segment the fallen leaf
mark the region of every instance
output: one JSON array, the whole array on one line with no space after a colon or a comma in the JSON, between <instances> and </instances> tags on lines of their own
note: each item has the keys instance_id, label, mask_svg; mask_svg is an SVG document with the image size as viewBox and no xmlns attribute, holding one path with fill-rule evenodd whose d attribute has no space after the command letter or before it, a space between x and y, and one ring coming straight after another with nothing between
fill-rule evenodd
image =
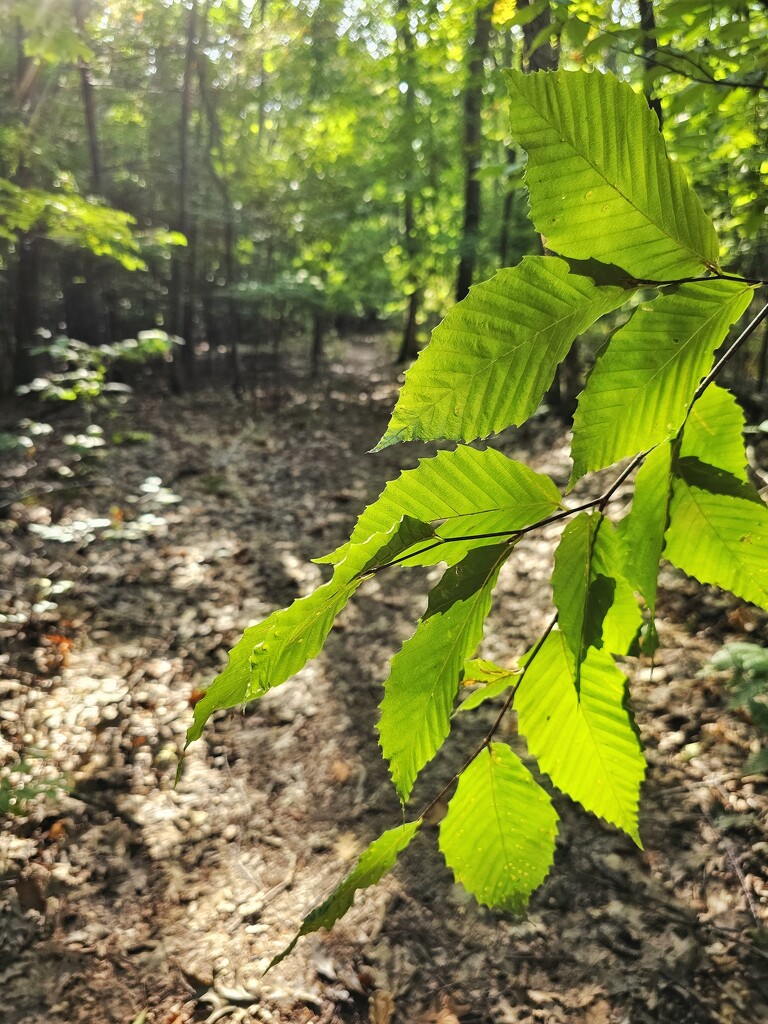
<instances>
[{"instance_id":1,"label":"fallen leaf","mask_svg":"<svg viewBox=\"0 0 768 1024\"><path fill-rule=\"evenodd\" d=\"M369 1024L390 1024L395 1008L394 999L391 993L385 990L377 990L369 997Z\"/></svg>"}]
</instances>

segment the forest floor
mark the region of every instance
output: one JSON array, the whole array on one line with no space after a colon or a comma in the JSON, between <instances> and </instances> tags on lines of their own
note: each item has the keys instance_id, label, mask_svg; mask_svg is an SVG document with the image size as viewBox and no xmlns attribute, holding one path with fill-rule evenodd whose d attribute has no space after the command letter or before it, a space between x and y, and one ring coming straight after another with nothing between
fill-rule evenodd
<instances>
[{"instance_id":1,"label":"forest floor","mask_svg":"<svg viewBox=\"0 0 768 1024\"><path fill-rule=\"evenodd\" d=\"M12 502L0 514L0 763L22 770L0 776L0 796L10 807L0 837L0 1020L21 1024L181 1024L189 1021L556 1024L744 1024L768 1019L768 778L740 773L744 760L761 742L748 717L728 707L728 683L704 667L726 641L766 641L766 617L728 596L663 570L659 615L662 646L655 660L628 659L632 701L649 762L640 818L645 850L560 797L562 820L555 866L522 920L481 908L452 881L429 825L382 884L363 894L336 929L303 939L291 956L264 977L264 967L293 935L303 915L343 877L367 842L402 818L375 740L375 721L388 659L413 627L432 576L424 570L377 578L343 614L321 655L289 683L244 710L219 714L188 753L180 784L172 785L192 707L245 626L315 587L323 574L310 560L342 543L361 509L399 469L429 452L418 444L365 455L384 430L398 380L374 339L361 339L316 383L236 403L225 391L132 402L100 420L110 444L100 449L62 445L64 434L83 432L82 412L8 407L4 430L24 415L53 424L52 434L31 434L34 448L4 455L1 472ZM526 539L502 574L482 651L497 662L514 659L535 639L549 619L552 530ZM567 437L544 419L503 439L504 451L565 482L568 476ZM458 716L454 737L418 784L415 807L437 792L488 727L494 709L487 704L474 715Z\"/></svg>"}]
</instances>

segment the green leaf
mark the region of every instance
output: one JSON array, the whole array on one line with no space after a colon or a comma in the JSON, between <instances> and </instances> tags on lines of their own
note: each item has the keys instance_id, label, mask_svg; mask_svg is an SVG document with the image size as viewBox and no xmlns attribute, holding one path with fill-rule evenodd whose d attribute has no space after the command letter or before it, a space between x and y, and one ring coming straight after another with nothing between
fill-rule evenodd
<instances>
[{"instance_id":1,"label":"green leaf","mask_svg":"<svg viewBox=\"0 0 768 1024\"><path fill-rule=\"evenodd\" d=\"M613 525L599 513L580 513L565 529L555 554L555 565L552 577L553 594L561 630L575 661L576 685L578 691L581 666L590 647L606 649L612 653L625 654L641 624L642 617L629 585L622 575L623 551Z\"/></svg>"},{"instance_id":2,"label":"green leaf","mask_svg":"<svg viewBox=\"0 0 768 1024\"><path fill-rule=\"evenodd\" d=\"M408 373L388 428L375 451L401 441L447 439L473 440L524 422L535 412L553 379L557 365L563 360L575 338L598 318L622 304L630 293L620 286L598 287L591 278L570 272L567 262L555 258L530 256L514 268L501 270L490 280L472 287L466 297L450 310Z\"/></svg>"},{"instance_id":3,"label":"green leaf","mask_svg":"<svg viewBox=\"0 0 768 1024\"><path fill-rule=\"evenodd\" d=\"M456 450L439 452L434 458L420 460L416 468L403 472L399 478L389 482L380 497L361 514L349 542L317 562L336 564L344 558L352 545L360 543L407 515L434 525L437 537L450 542L436 547L425 543L423 553L404 560L403 565L431 565L443 561L453 564L461 560L470 549L482 543L495 545L499 537L463 542L450 539L468 535L500 532L511 533L549 516L561 508L561 496L551 479L493 449L481 451L461 445Z\"/></svg>"},{"instance_id":4,"label":"green leaf","mask_svg":"<svg viewBox=\"0 0 768 1024\"><path fill-rule=\"evenodd\" d=\"M640 306L626 325L614 337L598 359L582 393L574 419L572 453L574 463L571 484L590 471L600 469L630 455L634 455L674 436L683 424L696 387L710 369L714 353L732 325L749 305L753 288L735 281L715 280L685 284Z\"/></svg>"},{"instance_id":5,"label":"green leaf","mask_svg":"<svg viewBox=\"0 0 768 1024\"><path fill-rule=\"evenodd\" d=\"M466 661L463 672L462 685L467 686L478 683L482 684L478 689L468 694L458 707L457 712L471 710L506 691L518 681L521 670L517 668L504 668L482 659Z\"/></svg>"},{"instance_id":6,"label":"green leaf","mask_svg":"<svg viewBox=\"0 0 768 1024\"><path fill-rule=\"evenodd\" d=\"M379 724L380 744L398 793L403 803L408 799L419 771L436 753L449 733L451 713L466 659L473 654L482 638L484 622L490 608L491 596L500 568L511 552L511 545L504 544L472 550L458 565L448 569L430 595L427 611L419 622L415 633L392 660L390 674L386 683Z\"/></svg>"},{"instance_id":7,"label":"green leaf","mask_svg":"<svg viewBox=\"0 0 768 1024\"><path fill-rule=\"evenodd\" d=\"M656 602L658 569L664 545L664 536L667 526L669 501L671 493L671 444L665 443L656 448L648 455L635 480L635 489L630 512L619 525L618 529L624 543L625 558L623 572L632 587L642 595L653 618Z\"/></svg>"},{"instance_id":8,"label":"green leaf","mask_svg":"<svg viewBox=\"0 0 768 1024\"><path fill-rule=\"evenodd\" d=\"M675 565L701 582L723 587L739 597L768 609L768 510L753 487L734 476L691 458L679 459L670 508L670 520L665 540L665 556Z\"/></svg>"},{"instance_id":9,"label":"green leaf","mask_svg":"<svg viewBox=\"0 0 768 1024\"><path fill-rule=\"evenodd\" d=\"M326 900L307 915L298 932L287 947L270 962L268 970L278 964L293 950L299 938L323 928L328 929L347 912L352 905L356 891L370 887L378 882L394 865L399 854L408 846L421 825L421 818L387 831L378 838L361 854L355 867Z\"/></svg>"},{"instance_id":10,"label":"green leaf","mask_svg":"<svg viewBox=\"0 0 768 1024\"><path fill-rule=\"evenodd\" d=\"M527 185L530 191L531 218L551 249L563 255L617 264L638 279L668 280L700 274L704 268L718 267L718 242L713 226L678 165L669 160L655 113L650 110L644 96L611 75L561 72L525 74L519 71L506 71L511 107L511 131L515 140L528 151Z\"/></svg>"},{"instance_id":11,"label":"green leaf","mask_svg":"<svg viewBox=\"0 0 768 1024\"><path fill-rule=\"evenodd\" d=\"M463 772L440 829L440 848L456 879L482 904L514 913L523 913L531 894L541 883L549 872L553 859L558 817L547 794L536 782L517 756L506 744L494 743L484 749Z\"/></svg>"},{"instance_id":12,"label":"green leaf","mask_svg":"<svg viewBox=\"0 0 768 1024\"><path fill-rule=\"evenodd\" d=\"M541 770L549 775L554 785L584 807L626 832L640 845L637 818L640 786L645 772L645 762L631 716L625 704L626 680L607 652L590 648L581 667L580 688L577 694L574 660L563 634L556 629L546 639L534 657L529 656L529 663L515 697L514 705L518 715L518 726Z\"/></svg>"},{"instance_id":13,"label":"green leaf","mask_svg":"<svg viewBox=\"0 0 768 1024\"><path fill-rule=\"evenodd\" d=\"M400 516L390 527L347 546L331 580L309 595L293 602L287 609L277 610L262 622L247 629L240 640L230 652L228 665L213 681L195 707L193 724L187 732L186 746L201 736L206 720L217 710L234 707L261 696L296 673L320 651L337 615L372 568L385 563L423 539L433 536L432 528L409 516Z\"/></svg>"},{"instance_id":14,"label":"green leaf","mask_svg":"<svg viewBox=\"0 0 768 1024\"><path fill-rule=\"evenodd\" d=\"M743 437L744 415L734 396L730 392L712 383L693 406L685 426L680 451L680 457L695 457L708 464L724 470L743 481L747 481L747 460Z\"/></svg>"},{"instance_id":15,"label":"green leaf","mask_svg":"<svg viewBox=\"0 0 768 1024\"><path fill-rule=\"evenodd\" d=\"M410 516L404 515L397 526L391 539L384 544L366 560L364 565L358 571L361 575L388 564L395 560L402 560L413 549L421 549L425 542L435 540L437 536L432 526ZM356 549L354 545L349 548L350 552Z\"/></svg>"}]
</instances>

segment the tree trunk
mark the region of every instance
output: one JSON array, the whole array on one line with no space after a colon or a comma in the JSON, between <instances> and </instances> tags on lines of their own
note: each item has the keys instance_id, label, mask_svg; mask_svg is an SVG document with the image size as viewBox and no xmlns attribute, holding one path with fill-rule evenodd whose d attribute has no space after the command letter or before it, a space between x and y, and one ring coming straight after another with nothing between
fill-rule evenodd
<instances>
[{"instance_id":1,"label":"tree trunk","mask_svg":"<svg viewBox=\"0 0 768 1024\"><path fill-rule=\"evenodd\" d=\"M96 195L104 195L103 186L102 164L98 139L97 126L97 118L94 91L90 75L90 66L80 57L78 63L89 153L91 178L91 191ZM84 35L85 25L84 4L83 0L73 0L73 11L76 26L80 35Z\"/></svg>"},{"instance_id":2,"label":"tree trunk","mask_svg":"<svg viewBox=\"0 0 768 1024\"><path fill-rule=\"evenodd\" d=\"M644 63L644 92L649 106L656 113L660 128L663 126L663 112L660 98L654 95L652 69L654 65L657 46L655 33L656 29L653 0L638 0L638 8L642 33L641 40L641 47Z\"/></svg>"},{"instance_id":3,"label":"tree trunk","mask_svg":"<svg viewBox=\"0 0 768 1024\"><path fill-rule=\"evenodd\" d=\"M536 50L531 53L531 48L535 39L551 24L551 10L548 3L533 19L523 26L524 48L524 71L528 72L557 70L559 61L558 46L553 46L550 40L538 46ZM532 6L532 0L518 0L518 9L523 9Z\"/></svg>"},{"instance_id":4,"label":"tree trunk","mask_svg":"<svg viewBox=\"0 0 768 1024\"><path fill-rule=\"evenodd\" d=\"M546 404L560 416L566 419L571 419L576 407L576 400L581 382L581 365L577 341L575 341L563 361L557 369L552 383L545 397ZM529 22L523 28L524 45L525 49L523 69L527 73L556 70L559 62L559 51L557 45L553 45L550 39L531 50L534 40L551 25L551 12L548 4ZM531 6L531 0L518 0L518 8ZM541 242L544 253L548 252L542 237Z\"/></svg>"},{"instance_id":5,"label":"tree trunk","mask_svg":"<svg viewBox=\"0 0 768 1024\"><path fill-rule=\"evenodd\" d=\"M239 312L232 290L237 280L237 263L235 255L237 239L236 216L227 179L216 166L215 153L217 149L221 155L222 131L213 92L208 83L206 57L201 54L197 62L198 79L201 97L208 124L209 134L206 156L211 177L221 196L224 215L224 248L223 259L225 275L225 285L229 293L226 301L230 358L231 384L234 394L239 397L244 393L239 347L241 328ZM205 35L207 28L207 6L202 19L201 33ZM262 18L265 12L266 2L262 0Z\"/></svg>"},{"instance_id":6,"label":"tree trunk","mask_svg":"<svg viewBox=\"0 0 768 1024\"><path fill-rule=\"evenodd\" d=\"M11 348L13 353L13 381L16 386L30 382L35 372L35 360L31 353L34 343L36 330L39 326L38 312L39 241L33 232L17 236L14 245L16 252L13 293L12 336ZM16 97L21 109L26 103L35 79L35 63L24 54L24 34L19 21L17 35L17 68ZM32 187L33 183L31 171L22 157L13 179L14 183L24 189ZM30 118L34 113L34 103L29 112Z\"/></svg>"},{"instance_id":7,"label":"tree trunk","mask_svg":"<svg viewBox=\"0 0 768 1024\"><path fill-rule=\"evenodd\" d=\"M310 355L311 376L313 380L319 375L324 355L324 338L326 323L325 314L321 311L317 311L313 314L311 356Z\"/></svg>"},{"instance_id":8,"label":"tree trunk","mask_svg":"<svg viewBox=\"0 0 768 1024\"><path fill-rule=\"evenodd\" d=\"M406 154L402 174L404 181L403 208L403 247L408 267L406 288L407 312L397 362L401 364L413 361L418 355L417 336L417 317L420 298L419 282L416 267L418 244L415 219L414 198L414 178L416 171L413 146L415 131L415 68L413 40L409 19L409 0L398 0L397 12L398 64L399 78L406 86L403 96L403 143Z\"/></svg>"},{"instance_id":9,"label":"tree trunk","mask_svg":"<svg viewBox=\"0 0 768 1024\"><path fill-rule=\"evenodd\" d=\"M17 251L14 322L15 347L14 374L16 385L26 383L35 375L35 359L31 354L38 325L38 290L39 248L37 239L30 236L22 236L16 241Z\"/></svg>"},{"instance_id":10,"label":"tree trunk","mask_svg":"<svg viewBox=\"0 0 768 1024\"><path fill-rule=\"evenodd\" d=\"M179 129L179 203L177 223L178 230L187 238L187 247L181 247L177 249L172 268L171 291L172 331L184 338L185 344L182 350L182 360L187 384L194 382L194 351L192 333L193 316L190 283L190 272L192 263L193 225L190 205L191 193L190 126L193 83L196 62L197 0L192 0L188 13L185 59L182 87ZM175 361L171 365L171 389L177 393L184 389Z\"/></svg>"},{"instance_id":11,"label":"tree trunk","mask_svg":"<svg viewBox=\"0 0 768 1024\"><path fill-rule=\"evenodd\" d=\"M455 295L457 302L465 297L472 282L477 259L481 213L481 188L477 173L482 153L482 141L481 120L483 101L484 63L489 51L493 3L484 3L477 7L475 14L474 37L468 48L468 60L467 77L464 93L463 116L464 123L463 152L465 179L463 227Z\"/></svg>"}]
</instances>

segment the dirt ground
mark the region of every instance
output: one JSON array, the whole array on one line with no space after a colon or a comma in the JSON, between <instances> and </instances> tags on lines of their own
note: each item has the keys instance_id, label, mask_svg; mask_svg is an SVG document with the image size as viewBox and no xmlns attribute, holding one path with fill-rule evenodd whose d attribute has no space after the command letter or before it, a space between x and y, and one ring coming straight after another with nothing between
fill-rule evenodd
<instances>
[{"instance_id":1,"label":"dirt ground","mask_svg":"<svg viewBox=\"0 0 768 1024\"><path fill-rule=\"evenodd\" d=\"M137 397L116 412L96 414L109 446L63 445L64 435L84 433L83 412L8 404L0 430L27 416L55 428L3 457L0 541L0 799L17 789L0 833L0 1020L21 1024L179 1024L190 1021L555 1024L746 1024L768 1020L768 778L741 775L741 765L761 740L746 716L729 708L726 680L702 669L725 641L768 639L764 614L664 569L659 613L662 647L654 661L628 660L632 700L649 761L641 814L642 852L626 837L559 797L563 820L554 870L522 920L482 909L454 883L436 848L436 829L427 826L383 883L364 894L333 932L308 937L271 973L262 973L309 910L342 878L369 840L402 817L376 743L375 721L388 659L412 629L433 574L419 570L375 579L343 614L323 653L293 680L245 710L219 714L189 751L180 785L172 783L192 707L245 626L315 587L323 574L310 560L343 542L358 513L392 475L430 451L420 444L364 455L384 430L398 378L375 339L358 339L315 385L290 383L239 403L224 391L153 400ZM482 653L503 663L529 646L549 619L551 555L557 532L528 537L501 577ZM503 440L503 450L564 482L568 474L566 439L557 425L541 420ZM461 717L450 741L419 783L413 805L420 806L449 778L495 713L487 708Z\"/></svg>"}]
</instances>

